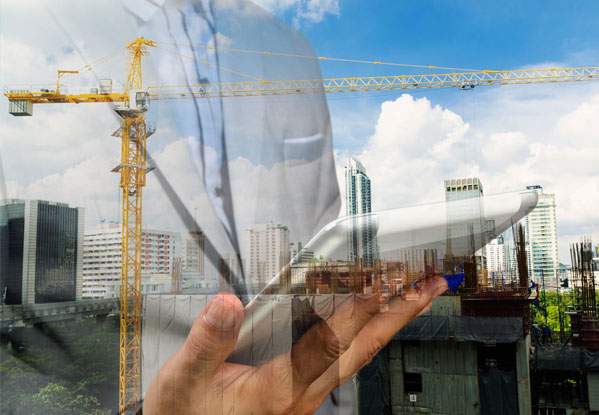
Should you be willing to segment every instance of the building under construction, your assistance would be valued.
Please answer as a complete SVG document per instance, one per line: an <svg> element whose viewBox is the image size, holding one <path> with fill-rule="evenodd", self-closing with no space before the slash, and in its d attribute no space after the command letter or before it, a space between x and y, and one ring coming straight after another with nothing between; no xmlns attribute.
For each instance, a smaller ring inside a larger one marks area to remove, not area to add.
<svg viewBox="0 0 599 415"><path fill-rule="evenodd" d="M391 296L400 295L411 288L415 282L434 275L446 275L451 290L433 302L431 311L409 323L377 357L357 375L356 401L361 413L504 414L583 414L599 412L599 354L597 350L597 319L590 242L572 247L576 310L569 313L572 321L571 338L562 345L534 345L531 333L531 304L539 298L538 285L532 284L529 278L523 228L516 226L514 239L516 267L508 282L488 281L484 270L478 270L476 257L445 257L440 262L433 252L418 252L419 261L375 261L373 267L365 267L361 261L301 264L284 274L299 295L312 295L338 293L379 293L383 304ZM301 280L305 281L305 286L296 283Z"/></svg>

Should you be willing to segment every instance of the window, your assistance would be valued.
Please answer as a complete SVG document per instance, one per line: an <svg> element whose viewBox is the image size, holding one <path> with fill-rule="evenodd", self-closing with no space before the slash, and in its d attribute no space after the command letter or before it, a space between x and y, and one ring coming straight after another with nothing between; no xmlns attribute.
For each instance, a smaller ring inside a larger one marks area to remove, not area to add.
<svg viewBox="0 0 599 415"><path fill-rule="evenodd" d="M414 373L404 372L404 393L422 393L422 375L419 373Z"/></svg>

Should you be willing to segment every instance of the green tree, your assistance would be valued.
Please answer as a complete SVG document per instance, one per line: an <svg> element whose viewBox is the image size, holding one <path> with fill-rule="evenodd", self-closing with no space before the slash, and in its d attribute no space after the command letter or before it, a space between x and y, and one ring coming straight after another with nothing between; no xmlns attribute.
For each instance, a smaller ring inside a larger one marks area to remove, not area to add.
<svg viewBox="0 0 599 415"><path fill-rule="evenodd" d="M56 410L70 398L75 408L74 413L104 414L95 410L115 413L118 407L119 331L118 317L106 319L104 324L99 324L92 318L73 321L49 324L36 328L23 328L19 339L24 347L17 350L0 349L0 413L8 415L22 415L38 414L32 410L39 406L48 410L41 413L68 413L68 404L63 412ZM52 401L47 395L53 391L57 392L57 399L63 399L62 403ZM55 412L49 412L47 405L51 405ZM87 408L86 411L76 412L82 408Z"/></svg>
<svg viewBox="0 0 599 415"><path fill-rule="evenodd" d="M102 407L95 397L79 393L83 389L83 385L73 391L62 385L55 383L49 383L38 391L39 392L29 397L26 404L29 408L30 415L48 415L52 414L63 415L79 415L83 414L96 415L110 415L111 411Z"/></svg>

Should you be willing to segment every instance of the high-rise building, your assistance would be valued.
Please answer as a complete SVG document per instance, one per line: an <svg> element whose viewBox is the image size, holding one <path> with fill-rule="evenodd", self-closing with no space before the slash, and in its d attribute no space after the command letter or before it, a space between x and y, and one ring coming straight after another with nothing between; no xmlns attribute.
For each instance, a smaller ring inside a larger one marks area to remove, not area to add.
<svg viewBox="0 0 599 415"><path fill-rule="evenodd" d="M499 273L506 270L505 257L505 247L503 239L503 236L500 235L498 238L494 239L486 245L485 250L486 248L487 268L490 273Z"/></svg>
<svg viewBox="0 0 599 415"><path fill-rule="evenodd" d="M63 203L35 200L8 199L0 202L0 297L5 304L27 304L61 302L81 299L82 291L83 239L84 209L71 207Z"/></svg>
<svg viewBox="0 0 599 415"><path fill-rule="evenodd" d="M253 229L248 230L249 234L249 282L256 282L260 284L265 284L275 277L280 270L289 263L290 259L289 248L289 231L287 226L270 224L256 224Z"/></svg>
<svg viewBox="0 0 599 415"><path fill-rule="evenodd" d="M557 275L559 271L558 250L556 219L556 209L555 194L545 194L541 185L537 185L527 186L527 189L536 191L538 195L538 202L534 210L527 215L524 220L525 224L525 234L528 259L529 275L539 284L544 282L546 289L556 289L557 281Z"/></svg>
<svg viewBox="0 0 599 415"><path fill-rule="evenodd" d="M201 230L192 230L189 234L185 241L184 247L183 264L183 270L187 272L191 272L198 273L200 277L204 275L204 251L205 237Z"/></svg>
<svg viewBox="0 0 599 415"><path fill-rule="evenodd" d="M305 263L314 260L314 251L310 250L304 248L302 242L291 242L289 248L290 256L290 260L294 263Z"/></svg>
<svg viewBox="0 0 599 415"><path fill-rule="evenodd" d="M242 269L245 264L245 260L240 261L238 255L232 254L219 259L219 274L218 285L219 291L231 291L231 287L241 284Z"/></svg>
<svg viewBox="0 0 599 415"><path fill-rule="evenodd" d="M345 190L346 216L356 216L352 221L348 229L347 239L348 251L348 260L353 261L359 258L363 259L365 265L373 267L374 259L378 258L378 247L376 239L376 233L370 215L362 216L371 212L371 180L367 175L366 170L360 161L353 157L348 157L345 169Z"/></svg>
<svg viewBox="0 0 599 415"><path fill-rule="evenodd" d="M83 264L83 297L90 298L106 298L119 296L121 273L121 257L122 237L120 224L99 224L95 229L86 231L85 236ZM180 250L181 243L179 234L174 232L144 229L142 233L142 240L141 263L142 277L156 277L161 275L170 278L175 258L181 257Z"/></svg>
<svg viewBox="0 0 599 415"><path fill-rule="evenodd" d="M483 186L478 178L445 179L445 202L462 201L466 202L448 204L447 211L447 244L448 254L458 257L472 255L472 250L476 248L477 268L479 270L486 266L485 261L485 252L482 248L485 244L485 236L495 229L488 229L495 226L491 221L485 221L483 205Z"/></svg>

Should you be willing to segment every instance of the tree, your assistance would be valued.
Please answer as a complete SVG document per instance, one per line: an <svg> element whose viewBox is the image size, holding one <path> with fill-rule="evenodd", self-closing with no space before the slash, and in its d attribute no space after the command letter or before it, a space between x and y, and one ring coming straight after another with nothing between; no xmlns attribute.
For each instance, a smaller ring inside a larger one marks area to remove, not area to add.
<svg viewBox="0 0 599 415"><path fill-rule="evenodd" d="M110 415L111 411L108 409L102 408L98 400L92 396L88 396L79 393L84 385L73 391L62 385L50 382L26 401L26 405L30 407L28 412L32 415L48 415L52 414L69 415L78 415L82 414L97 415Z"/></svg>

